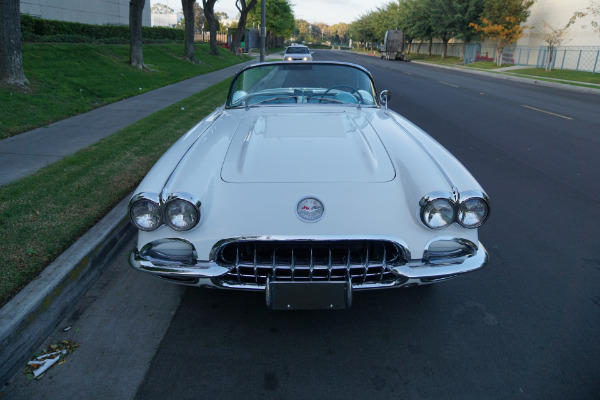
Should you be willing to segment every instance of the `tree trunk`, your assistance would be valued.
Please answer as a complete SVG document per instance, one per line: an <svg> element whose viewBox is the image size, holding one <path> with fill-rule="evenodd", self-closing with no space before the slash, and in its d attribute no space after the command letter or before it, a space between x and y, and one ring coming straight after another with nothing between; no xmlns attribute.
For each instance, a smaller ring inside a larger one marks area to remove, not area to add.
<svg viewBox="0 0 600 400"><path fill-rule="evenodd" d="M0 0L0 82L23 87L28 82L24 74L22 58L20 17L20 0Z"/></svg>
<svg viewBox="0 0 600 400"><path fill-rule="evenodd" d="M194 51L195 21L194 8L195 0L182 0L182 7L184 15L185 25L185 32L184 55L185 59L191 62L198 62L195 58Z"/></svg>
<svg viewBox="0 0 600 400"><path fill-rule="evenodd" d="M246 3L246 0L236 0L236 6L240 14L237 28L230 47L230 51L234 54L239 54L239 50L242 38L245 32L245 28L248 14L255 6L257 4L257 0L250 0L250 2Z"/></svg>
<svg viewBox="0 0 600 400"><path fill-rule="evenodd" d="M428 50L428 56L431 56L432 54L432 50L433 38L431 38L429 39Z"/></svg>
<svg viewBox="0 0 600 400"><path fill-rule="evenodd" d="M210 40L210 54L218 56L219 54L217 42L217 36L218 22L216 19L214 12L214 5L217 0L203 0L203 7L205 16L209 22Z"/></svg>
<svg viewBox="0 0 600 400"><path fill-rule="evenodd" d="M446 57L447 51L447 47L449 39L445 38L442 38L443 43L442 46L442 57L440 58L445 59Z"/></svg>
<svg viewBox="0 0 600 400"><path fill-rule="evenodd" d="M143 69L144 67L142 43L142 23L143 9L145 4L145 0L130 0L129 5L130 42L130 64L138 69Z"/></svg>

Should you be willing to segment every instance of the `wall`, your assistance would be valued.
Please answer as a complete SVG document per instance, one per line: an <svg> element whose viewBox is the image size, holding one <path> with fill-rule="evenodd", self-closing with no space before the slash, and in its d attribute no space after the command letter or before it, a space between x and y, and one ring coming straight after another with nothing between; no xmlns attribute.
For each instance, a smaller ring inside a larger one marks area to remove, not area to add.
<svg viewBox="0 0 600 400"><path fill-rule="evenodd" d="M20 3L21 13L30 15L46 19L76 22L100 25L129 25L129 0L22 0ZM144 8L143 17L143 26L151 26L150 7L150 1L147 0Z"/></svg>
<svg viewBox="0 0 600 400"><path fill-rule="evenodd" d="M517 45L522 46L537 47L546 45L542 38L545 27L543 21L545 21L554 28L561 28L565 26L576 11L582 11L590 4L590 0L537 0L531 8L531 14L525 25L534 28L526 31L528 33L518 41ZM593 46L600 47L600 33L593 31L590 25L591 17L583 19L578 19L575 24L571 26L567 39L561 46L574 46L578 47ZM581 28L585 25L587 25L586 29Z"/></svg>

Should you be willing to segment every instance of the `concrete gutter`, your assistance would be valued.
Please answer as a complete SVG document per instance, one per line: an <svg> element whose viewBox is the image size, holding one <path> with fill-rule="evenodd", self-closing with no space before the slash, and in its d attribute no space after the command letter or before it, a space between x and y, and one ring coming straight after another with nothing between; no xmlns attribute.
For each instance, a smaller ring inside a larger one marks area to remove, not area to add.
<svg viewBox="0 0 600 400"><path fill-rule="evenodd" d="M27 361L62 319L67 316L71 306L83 296L107 267L107 263L134 234L135 230L126 217L127 211L128 196L44 270L41 274L23 289L8 303L0 309L0 385L5 382L20 369L24 368ZM127 265L127 260L123 260L123 264Z"/></svg>

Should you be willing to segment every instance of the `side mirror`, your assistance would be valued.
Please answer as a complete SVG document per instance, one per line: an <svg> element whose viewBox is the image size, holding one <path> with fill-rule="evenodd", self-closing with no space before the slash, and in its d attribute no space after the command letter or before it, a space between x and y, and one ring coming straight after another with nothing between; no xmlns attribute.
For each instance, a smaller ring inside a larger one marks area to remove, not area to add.
<svg viewBox="0 0 600 400"><path fill-rule="evenodd" d="M386 111L388 108L388 103L391 99L391 91L389 90L383 90L380 94L380 101L384 104Z"/></svg>

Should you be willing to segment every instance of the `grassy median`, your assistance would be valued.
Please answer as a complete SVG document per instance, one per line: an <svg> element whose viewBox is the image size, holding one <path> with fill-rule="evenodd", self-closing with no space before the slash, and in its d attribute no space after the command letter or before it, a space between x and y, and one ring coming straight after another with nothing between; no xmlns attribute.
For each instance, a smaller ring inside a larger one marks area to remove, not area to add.
<svg viewBox="0 0 600 400"><path fill-rule="evenodd" d="M126 98L130 97L192 77L223 68L230 65L249 60L247 56L236 56L224 49L220 49L220 56L209 55L209 46L205 44L196 44L195 56L202 63L191 63L183 59L184 48L183 44L163 44L143 45L144 61L150 70L138 70L128 65L129 53L129 45L79 44L23 44L23 61L25 74L29 81L30 91L17 90L13 87L0 87L0 102L2 109L0 116L0 139L39 127Z"/></svg>
<svg viewBox="0 0 600 400"><path fill-rule="evenodd" d="M39 273L133 190L160 156L184 133L225 101L230 80L226 80L146 118L79 152L45 168L28 177L0 188L0 291L0 306L4 304Z"/></svg>

